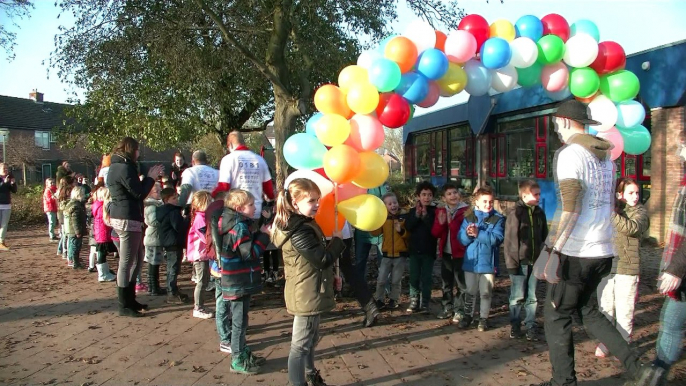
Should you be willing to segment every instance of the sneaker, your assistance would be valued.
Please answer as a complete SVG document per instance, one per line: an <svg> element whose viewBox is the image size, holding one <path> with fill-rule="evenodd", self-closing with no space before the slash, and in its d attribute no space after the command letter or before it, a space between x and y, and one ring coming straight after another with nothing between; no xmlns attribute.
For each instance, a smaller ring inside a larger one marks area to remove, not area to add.
<svg viewBox="0 0 686 386"><path fill-rule="evenodd" d="M419 302L417 298L411 298L410 301L410 303L407 309L406 308L406 312L411 313L413 313L419 311Z"/></svg>
<svg viewBox="0 0 686 386"><path fill-rule="evenodd" d="M215 286L216 286L215 282L211 281L210 281L205 289L208 293L209 292L215 291Z"/></svg>
<svg viewBox="0 0 686 386"><path fill-rule="evenodd" d="M231 354L232 352L231 346L231 342L220 342L220 344L219 348L220 352Z"/></svg>
<svg viewBox="0 0 686 386"><path fill-rule="evenodd" d="M203 308L198 308L200 309L194 309L192 313L192 316L196 318L205 319L210 319L214 317L213 313Z"/></svg>
<svg viewBox="0 0 686 386"><path fill-rule="evenodd" d="M275 281L275 277L270 273L272 272L264 272L264 281L268 284L273 284Z"/></svg>
<svg viewBox="0 0 686 386"><path fill-rule="evenodd" d="M391 299L386 306L386 308L391 309L395 309L399 308L399 304L394 300Z"/></svg>
<svg viewBox="0 0 686 386"><path fill-rule="evenodd" d="M603 343L599 343L596 348L595 352L595 356L599 358L605 358L609 356L610 354L609 350L606 347Z"/></svg>
<svg viewBox="0 0 686 386"><path fill-rule="evenodd" d="M276 283L278 280L278 272L276 271L272 271L270 275L270 277L273 283Z"/></svg>
<svg viewBox="0 0 686 386"><path fill-rule="evenodd" d="M62 254L62 259L64 260L68 260L68 258L66 254Z"/></svg>
<svg viewBox="0 0 686 386"><path fill-rule="evenodd" d="M467 315L464 315L462 319L460 321L458 325L458 328L462 329L466 329L470 327L472 322L472 317Z"/></svg>
<svg viewBox="0 0 686 386"><path fill-rule="evenodd" d="M381 300L377 300L376 303L377 309L382 310L384 307L385 309L385 303Z"/></svg>
<svg viewBox="0 0 686 386"><path fill-rule="evenodd" d="M437 316L438 319L448 319L452 317L453 317L454 314L451 308L444 307L443 311L440 312Z"/></svg>
<svg viewBox="0 0 686 386"><path fill-rule="evenodd" d="M464 317L465 316L463 312L459 311L454 313L452 321L454 323L460 323Z"/></svg>
<svg viewBox="0 0 686 386"><path fill-rule="evenodd" d="M627 386L662 386L667 384L667 371L662 367L652 364L647 363L641 365L637 373L633 377L633 379L628 381L623 385Z"/></svg>
<svg viewBox="0 0 686 386"><path fill-rule="evenodd" d="M98 271L97 270L95 267L90 267L92 268L88 268L88 272L90 273L94 273Z"/></svg>
<svg viewBox="0 0 686 386"><path fill-rule="evenodd" d="M478 322L478 326L477 327L478 331L483 332L489 329L487 319L480 318Z"/></svg>
<svg viewBox="0 0 686 386"><path fill-rule="evenodd" d="M248 375L253 375L259 373L259 366L252 361L246 350L237 357L238 358L233 359L230 368L230 372Z"/></svg>
<svg viewBox="0 0 686 386"><path fill-rule="evenodd" d="M84 266L78 263L74 263L73 265L73 269L76 270L80 270L85 268Z"/></svg>
<svg viewBox="0 0 686 386"><path fill-rule="evenodd" d="M66 263L68 267L74 267L74 263L71 261L67 260L67 263Z"/></svg>
<svg viewBox="0 0 686 386"><path fill-rule="evenodd" d="M178 292L176 293L168 293L167 296L166 302L172 304L184 304L188 302L188 296L185 294Z"/></svg>
<svg viewBox="0 0 686 386"><path fill-rule="evenodd" d="M260 366L264 365L266 362L266 358L262 356L253 353L249 347L250 346L246 346L246 350L252 362L257 365Z"/></svg>
<svg viewBox="0 0 686 386"><path fill-rule="evenodd" d="M315 370L311 373L306 374L306 377L308 382L308 386L327 386L320 374L319 370Z"/></svg>
<svg viewBox="0 0 686 386"><path fill-rule="evenodd" d="M140 293L149 292L148 286L146 284L142 283L139 283L135 285L135 291L137 294Z"/></svg>
<svg viewBox="0 0 686 386"><path fill-rule="evenodd" d="M516 339L520 337L521 335L521 326L518 324L514 325L511 325L509 337L511 338L509 339ZM527 337L528 335L528 330L527 332Z"/></svg>
<svg viewBox="0 0 686 386"><path fill-rule="evenodd" d="M526 333L526 337L527 341L539 341L539 337L537 331L535 327L529 327Z"/></svg>
<svg viewBox="0 0 686 386"><path fill-rule="evenodd" d="M9 251L10 249L10 247L3 242L1 243L0 244L0 251Z"/></svg>
<svg viewBox="0 0 686 386"><path fill-rule="evenodd" d="M428 303L425 303L423 301L419 308L418 312L424 314L429 312L429 308Z"/></svg>

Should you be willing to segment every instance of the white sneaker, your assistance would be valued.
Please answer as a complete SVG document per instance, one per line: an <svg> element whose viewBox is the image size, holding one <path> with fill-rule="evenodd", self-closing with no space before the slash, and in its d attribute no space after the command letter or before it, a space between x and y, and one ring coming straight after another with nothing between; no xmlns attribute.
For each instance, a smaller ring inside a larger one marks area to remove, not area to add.
<svg viewBox="0 0 686 386"><path fill-rule="evenodd" d="M193 312L192 316L197 318L204 319L210 319L214 317L214 314L211 312L201 308L202 309L194 309Z"/></svg>
<svg viewBox="0 0 686 386"><path fill-rule="evenodd" d="M222 352L230 354L232 353L231 344L231 342L221 342L220 345L220 352Z"/></svg>

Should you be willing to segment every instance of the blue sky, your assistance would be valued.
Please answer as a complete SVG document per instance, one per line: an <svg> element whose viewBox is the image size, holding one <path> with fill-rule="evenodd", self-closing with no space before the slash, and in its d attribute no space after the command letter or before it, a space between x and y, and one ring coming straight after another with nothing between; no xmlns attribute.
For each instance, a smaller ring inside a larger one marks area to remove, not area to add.
<svg viewBox="0 0 686 386"><path fill-rule="evenodd" d="M468 13L480 14L490 22L504 17L514 23L520 16L531 14L541 17L549 13L558 13L565 17L570 24L579 19L591 19L599 28L602 40L611 40L621 43L628 55L657 46L686 39L686 0L506 0L504 5L498 0L463 0L459 4ZM44 93L46 101L65 102L71 95L68 85L61 83L53 69L48 72L48 62L50 53L54 48L53 40L59 25L69 25L72 21L71 15L64 15L58 20L58 11L52 0L35 0L36 6L29 19L17 20L20 30L12 27L4 14L0 14L0 23L8 26L17 32L16 60L8 63L4 55L0 55L0 95L6 95L27 98L30 91L35 88ZM417 109L417 115L465 102L468 95L464 92L451 98L443 98L431 109ZM401 2L398 21L394 23L394 29L400 33L416 18Z"/></svg>

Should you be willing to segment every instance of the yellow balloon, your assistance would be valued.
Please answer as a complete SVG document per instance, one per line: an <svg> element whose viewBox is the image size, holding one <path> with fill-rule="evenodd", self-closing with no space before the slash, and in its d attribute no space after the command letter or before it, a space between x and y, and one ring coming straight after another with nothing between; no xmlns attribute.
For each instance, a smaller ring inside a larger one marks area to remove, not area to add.
<svg viewBox="0 0 686 386"><path fill-rule="evenodd" d="M346 118L337 114L325 114L314 124L316 135L320 142L326 146L330 146L330 147L342 144L347 140L351 130L350 124Z"/></svg>
<svg viewBox="0 0 686 386"><path fill-rule="evenodd" d="M381 156L373 151L359 152L360 160L360 168L359 172L352 182L357 186L368 189L375 188L383 184L389 176L389 168L382 156Z"/></svg>
<svg viewBox="0 0 686 386"><path fill-rule="evenodd" d="M516 36L515 28L508 20L504 19L500 19L493 22L490 26L490 37L498 37L504 39L509 42L514 40Z"/></svg>
<svg viewBox="0 0 686 386"><path fill-rule="evenodd" d="M373 195L367 194L363 194L338 203L338 210L353 227L365 231L372 231L380 228L386 220L387 216L387 211L385 205L381 199Z"/></svg>
<svg viewBox="0 0 686 386"><path fill-rule="evenodd" d="M460 65L450 62L447 70L443 77L436 81L439 87L442 96L452 96L461 92L467 84L468 80L467 74Z"/></svg>
<svg viewBox="0 0 686 386"><path fill-rule="evenodd" d="M368 82L358 82L349 87L347 97L347 103L351 110L358 114L369 114L375 110L379 102L379 94L376 88Z"/></svg>
<svg viewBox="0 0 686 386"><path fill-rule="evenodd" d="M351 65L346 67L339 73L338 80L338 84L340 89L346 93L351 86L357 83L361 83L368 82L368 73L366 69L362 67L355 65Z"/></svg>

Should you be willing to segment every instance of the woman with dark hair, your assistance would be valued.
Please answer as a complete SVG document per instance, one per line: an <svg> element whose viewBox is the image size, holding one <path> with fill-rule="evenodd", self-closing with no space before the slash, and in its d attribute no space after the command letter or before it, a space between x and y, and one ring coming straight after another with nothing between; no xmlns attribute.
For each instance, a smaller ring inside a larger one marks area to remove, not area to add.
<svg viewBox="0 0 686 386"><path fill-rule="evenodd" d="M156 165L150 168L146 177L140 180L137 165L139 154L139 143L131 137L124 137L112 151L110 168L106 182L111 194L111 204L105 209L109 212L110 224L119 237L119 253L120 257L117 275L117 284L120 316L127 316L136 317L141 316L140 310L147 309L147 305L138 303L135 299L135 280L142 266L144 252L142 226L143 222L143 202L153 187L156 179L163 171L163 165Z"/></svg>
<svg viewBox="0 0 686 386"><path fill-rule="evenodd" d="M0 250L6 251L10 249L5 243L5 237L11 212L11 193L17 193L17 186L14 178L7 167L5 163L0 163Z"/></svg>
<svg viewBox="0 0 686 386"><path fill-rule="evenodd" d="M181 152L176 152L174 156L174 161L171 166L169 181L175 189L181 182L181 178L183 171L189 167L185 162L185 158Z"/></svg>

